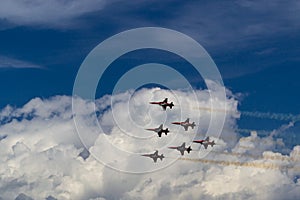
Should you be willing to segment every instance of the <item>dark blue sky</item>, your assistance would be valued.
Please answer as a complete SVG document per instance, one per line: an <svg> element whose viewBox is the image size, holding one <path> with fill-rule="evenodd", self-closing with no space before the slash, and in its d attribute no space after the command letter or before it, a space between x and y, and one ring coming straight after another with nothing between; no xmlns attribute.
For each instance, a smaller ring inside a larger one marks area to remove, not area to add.
<svg viewBox="0 0 300 200"><path fill-rule="evenodd" d="M226 1L116 1L108 2L97 0L77 3L71 6L72 1L64 1L49 7L49 5L27 5L26 2L2 3L0 10L0 87L1 91L0 102L1 108L7 105L21 106L35 96L45 98L55 95L71 95L73 84L77 71L85 57L94 47L107 38L122 31L134 28L150 26L164 27L176 30L186 34L198 41L207 51L215 61L223 77L226 86L235 93L243 94L240 106L240 110L299 114L300 104L299 85L300 65L300 14L300 5L298 1L252 1L240 0L232 2ZM121 59L114 65L122 65L127 62L129 68L137 63L146 63L150 57L158 54L154 51L146 52L133 52L131 56ZM185 62L174 56L166 53L161 56L161 61L176 67ZM241 117L240 123L241 127L249 128L250 119ZM111 79L116 79L120 74L112 68ZM277 128L280 124L272 122L269 128ZM101 93L109 92L112 82L108 82L109 87ZM255 127L262 130L267 127ZM127 58L140 58L140 60L132 59ZM189 78L193 78L190 73Z"/></svg>

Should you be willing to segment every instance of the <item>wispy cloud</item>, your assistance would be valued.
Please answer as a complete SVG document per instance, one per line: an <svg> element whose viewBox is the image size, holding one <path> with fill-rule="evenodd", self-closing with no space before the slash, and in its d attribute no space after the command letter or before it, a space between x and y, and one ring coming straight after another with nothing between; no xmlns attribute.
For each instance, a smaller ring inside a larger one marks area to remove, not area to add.
<svg viewBox="0 0 300 200"><path fill-rule="evenodd" d="M107 5L106 10L118 10L118 18L110 12L105 12L107 17L112 23L118 21L120 26L124 27L149 26L161 26L181 31L197 39L203 43L207 43L211 46L213 44L219 47L220 44L229 44L233 42L238 42L259 37L272 35L285 32L299 28L300 18L298 14L300 11L300 3L296 0L285 2L278 0L270 2L266 0L262 1L237 0L233 1L217 2L213 1L209 2L197 1L190 2L178 1L175 4L174 1L168 1L160 2L159 7L156 1L142 1L137 4L129 1L111 5Z"/></svg>
<svg viewBox="0 0 300 200"><path fill-rule="evenodd" d="M243 41L244 43L255 38L262 38L272 36L277 34L281 34L299 28L300 16L297 14L300 10L300 5L298 1L291 1L287 2L279 1L273 1L270 3L267 1L250 1L240 0L235 2L209 3L205 4L200 2L196 2L191 4L186 4L182 9L178 10L177 19L169 21L174 26L181 26L181 29L198 37L202 42L219 46L221 44L230 44ZM229 47L235 48L235 45L229 45Z"/></svg>
<svg viewBox="0 0 300 200"><path fill-rule="evenodd" d="M14 68L18 69L27 68L44 69L45 69L45 67L26 61L13 58L2 56L0 56L0 68Z"/></svg>
<svg viewBox="0 0 300 200"><path fill-rule="evenodd" d="M66 0L62 1L58 0L49 1L37 0L26 0L16 1L4 0L1 1L0 14L0 20L16 25L34 26L38 26L54 28L66 28L71 27L78 22L79 17L88 13L96 11L102 9L106 0L88 0L84 1L78 0Z"/></svg>

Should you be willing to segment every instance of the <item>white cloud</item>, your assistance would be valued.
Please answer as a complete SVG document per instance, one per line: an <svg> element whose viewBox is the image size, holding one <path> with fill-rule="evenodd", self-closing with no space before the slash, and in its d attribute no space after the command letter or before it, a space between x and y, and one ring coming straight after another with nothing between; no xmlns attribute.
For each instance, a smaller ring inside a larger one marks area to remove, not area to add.
<svg viewBox="0 0 300 200"><path fill-rule="evenodd" d="M65 28L73 26L77 22L79 17L84 15L88 13L94 12L102 9L106 1L104 0L88 0L84 1L76 0L63 0L65 1L57 0L50 1L38 0L20 0L18 1L2 0L0 10L0 19L5 20L11 23L18 25L40 26L58 28Z"/></svg>
<svg viewBox="0 0 300 200"><path fill-rule="evenodd" d="M58 96L43 100L37 98L33 99L21 108L6 107L0 114L1 123L0 132L0 197L4 199L14 199L20 194L36 199L54 198L59 199L188 199L295 199L300 195L300 181L293 182L293 178L299 173L291 168L300 166L296 159L300 153L300 146L295 146L288 156L272 152L273 147L279 143L271 137L261 138L253 133L249 138L241 139L233 144L229 143L228 136L237 137L234 132L235 120L239 117L235 112L229 113L226 119L225 127L227 132L218 140L213 152L201 160L197 158L203 151L194 151L185 156L186 160L178 160L172 165L152 173L140 174L130 174L117 171L104 166L91 156L84 160L79 154L83 149L76 133L72 116L71 97L63 96ZM90 151L96 154L106 154L102 158L112 166L128 169L146 170L163 167L166 163L170 163L178 156L178 152L164 148L165 145L179 145L184 141L189 142L195 135L194 131L184 132L180 127L169 125L172 120L178 120L178 116L183 119L188 116L198 123L198 129L197 138L203 138L210 119L210 112L201 112L198 119L197 112L192 105L196 102L191 93L180 91L173 91L177 98L168 91L155 89L144 89L135 93L131 99L128 106L127 102L132 92L117 94L113 105L115 117L113 122L111 109L99 114L99 122L107 130L106 134L99 134L98 139L91 144ZM148 100L160 100L166 96L170 97L176 105L173 110L168 110L167 114L158 106L149 105ZM164 119L171 131L168 136L159 138L154 133L143 130L161 123ZM89 119L94 110L93 103L79 99L75 99L82 107L81 113L76 113L85 120ZM165 154L166 158L162 162L158 161L155 165L149 158L141 157L138 153L153 152L156 148L160 148L160 152ZM197 91L198 103L203 107L210 106L209 95L208 91ZM226 105L228 109L237 111L237 102L232 98L228 98L225 103L214 99L213 104L219 107ZM107 142L103 143L105 138L113 144L120 148L138 154L126 154L114 155L115 151ZM110 104L110 95L96 101L97 108L106 109ZM87 136L92 132L99 132L95 124L83 127ZM137 137L145 137L148 139L139 139L128 136L124 133L129 133ZM265 166L271 164L282 169L270 169ZM199 145L193 144L192 149L198 150ZM251 148L239 148L246 143ZM246 162L251 164L247 166L239 166ZM130 111L130 117L126 114L128 107ZM269 145L257 145L265 142ZM256 156L245 156L252 153Z"/></svg>
<svg viewBox="0 0 300 200"><path fill-rule="evenodd" d="M44 69L44 67L40 65L35 64L30 62L17 59L3 56L0 56L0 68L15 68L19 69L24 68L29 68Z"/></svg>

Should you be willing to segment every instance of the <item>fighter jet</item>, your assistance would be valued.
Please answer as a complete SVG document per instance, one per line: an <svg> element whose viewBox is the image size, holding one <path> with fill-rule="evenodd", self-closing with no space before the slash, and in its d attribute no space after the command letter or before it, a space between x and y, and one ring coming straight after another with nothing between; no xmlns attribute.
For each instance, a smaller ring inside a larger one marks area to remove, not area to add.
<svg viewBox="0 0 300 200"><path fill-rule="evenodd" d="M186 132L187 130L188 132L188 127L190 126L193 130L196 125L195 122L191 123L189 122L189 118L187 118L186 121L182 122L174 122L171 124L179 125L183 126Z"/></svg>
<svg viewBox="0 0 300 200"><path fill-rule="evenodd" d="M167 106L168 108L168 105L171 110L174 105L173 102L169 103L168 102L168 98L165 98L163 101L159 102L148 102L151 104L157 104L161 106L162 106L163 110L166 110Z"/></svg>
<svg viewBox="0 0 300 200"><path fill-rule="evenodd" d="M184 151L187 151L189 154L191 150L192 152L192 149L190 145L187 149L185 146L185 141L184 144L183 142L181 146L173 147L167 147L171 149L175 149L179 151L180 151L181 155L184 155Z"/></svg>
<svg viewBox="0 0 300 200"><path fill-rule="evenodd" d="M165 133L166 136L168 132L170 132L168 128L167 127L164 131L163 126L163 124L162 124L157 128L153 128L147 129L145 130L153 131L159 134L158 135L160 138L163 132L164 133Z"/></svg>
<svg viewBox="0 0 300 200"><path fill-rule="evenodd" d="M152 158L155 163L156 163L158 158L160 158L161 162L163 159L164 158L165 158L163 154L159 155L158 154L158 150L157 150L152 154L144 154L140 156L143 156Z"/></svg>
<svg viewBox="0 0 300 200"><path fill-rule="evenodd" d="M216 143L215 143L213 139L213 141L209 141L209 137L207 136L205 140L196 140L192 141L195 143L199 143L204 146L205 149L207 149L208 145L211 145L212 148Z"/></svg>

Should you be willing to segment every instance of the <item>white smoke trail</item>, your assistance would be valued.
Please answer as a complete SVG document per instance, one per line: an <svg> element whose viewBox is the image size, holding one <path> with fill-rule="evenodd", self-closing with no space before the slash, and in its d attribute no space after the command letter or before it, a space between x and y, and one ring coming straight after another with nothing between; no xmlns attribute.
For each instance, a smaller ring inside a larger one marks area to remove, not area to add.
<svg viewBox="0 0 300 200"><path fill-rule="evenodd" d="M269 119L281 121L294 121L292 122L300 121L300 115L286 114L282 113L278 113L262 112L254 111L256 112L245 111L241 111L241 115L243 116L259 118L264 119Z"/></svg>
<svg viewBox="0 0 300 200"><path fill-rule="evenodd" d="M300 121L300 115L295 115L288 113L289 114L281 113L262 112L256 111L240 111L240 113L242 116L258 118L263 119L269 119L281 121L294 121L292 122ZM220 109L216 109L205 107L197 107L196 109L213 112L225 112L236 113L236 111L230 110Z"/></svg>
<svg viewBox="0 0 300 200"><path fill-rule="evenodd" d="M182 160L195 162L199 162L207 164L213 164L227 166L235 166L246 167L261 168L271 170L277 170L288 169L296 171L294 172L299 172L300 170L300 168L298 167L291 166L287 165L283 166L272 163L258 162L245 162L233 161L215 160L204 159L194 158L179 158L179 160Z"/></svg>

